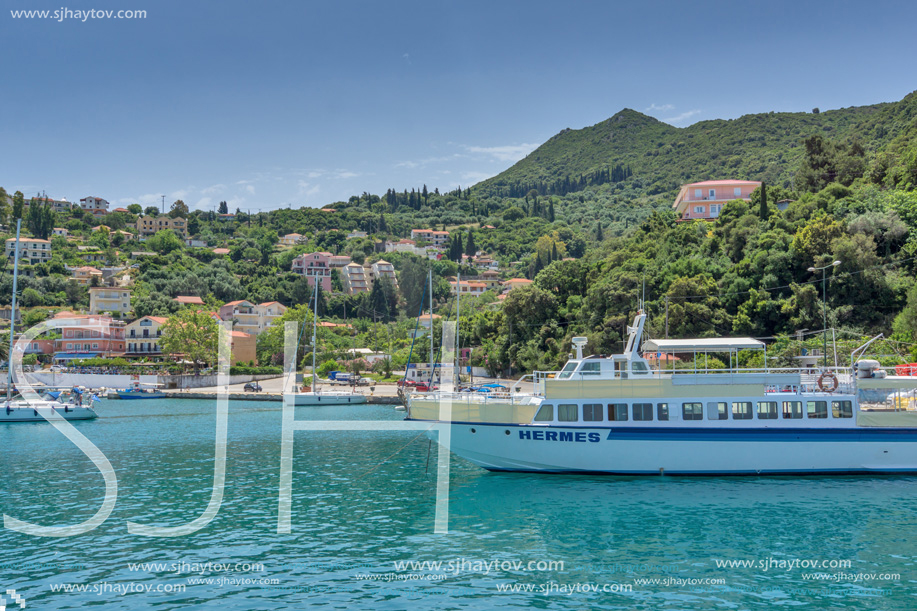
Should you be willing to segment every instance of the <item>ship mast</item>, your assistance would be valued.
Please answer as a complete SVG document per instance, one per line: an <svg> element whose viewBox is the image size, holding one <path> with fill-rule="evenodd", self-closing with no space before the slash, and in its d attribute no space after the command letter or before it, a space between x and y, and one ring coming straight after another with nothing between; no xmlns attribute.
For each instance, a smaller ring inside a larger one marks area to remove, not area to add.
<svg viewBox="0 0 917 611"><path fill-rule="evenodd" d="M12 361L15 331L16 303L18 276L18 270L21 222L21 219L17 219L16 241L15 246L13 283L10 324L10 331L9 350L7 360L8 376L6 393L8 405L11 397L12 383Z"/></svg>

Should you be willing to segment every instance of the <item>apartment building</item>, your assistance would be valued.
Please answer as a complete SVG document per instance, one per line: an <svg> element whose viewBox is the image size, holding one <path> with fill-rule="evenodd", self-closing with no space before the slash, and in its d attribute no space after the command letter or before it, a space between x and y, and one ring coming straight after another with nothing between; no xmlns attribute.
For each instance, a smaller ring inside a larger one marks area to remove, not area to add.
<svg viewBox="0 0 917 611"><path fill-rule="evenodd" d="M50 261L52 253L51 243L47 240L34 238L20 238L19 243L19 256L21 262L35 264ZM15 237L5 240L5 253L7 258L15 258L16 241Z"/></svg>
<svg viewBox="0 0 917 611"><path fill-rule="evenodd" d="M174 219L168 216L162 215L157 217L147 216L140 217L136 223L136 229L139 236L144 237L151 236L161 230L168 229L174 230L183 238L188 238L187 224L187 220L180 217Z"/></svg>
<svg viewBox="0 0 917 611"><path fill-rule="evenodd" d="M131 293L130 289L122 288L96 287L89 287L90 303L89 314L99 314L104 312L111 313L116 313L123 317L127 315L131 312L131 306L130 299Z"/></svg>
<svg viewBox="0 0 917 611"><path fill-rule="evenodd" d="M138 357L145 356L161 356L162 352L159 343L162 333L162 327L167 321L166 317L150 316L145 316L126 325L125 332L126 352L128 356Z"/></svg>
<svg viewBox="0 0 917 611"><path fill-rule="evenodd" d="M728 201L740 199L746 201L750 201L751 193L763 183L759 181L727 180L710 180L683 185L672 206L680 220L690 220L695 219L708 220L717 219L723 207Z"/></svg>

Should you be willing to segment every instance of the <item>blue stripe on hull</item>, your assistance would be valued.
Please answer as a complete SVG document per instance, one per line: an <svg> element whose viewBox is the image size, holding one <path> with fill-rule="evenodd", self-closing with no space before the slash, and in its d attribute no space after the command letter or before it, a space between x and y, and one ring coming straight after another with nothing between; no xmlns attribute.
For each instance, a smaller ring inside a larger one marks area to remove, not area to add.
<svg viewBox="0 0 917 611"><path fill-rule="evenodd" d="M611 470L607 471L591 470L546 470L515 468L501 468L482 466L486 470L493 472L517 472L547 474L610 475L627 476L690 476L694 477L747 476L752 475L775 476L822 475L894 475L917 474L917 468L861 469L856 470L846 469L830 469L812 470L808 469L790 470L776 470L714 471L666 471L661 474L658 470L648 471L619 471Z"/></svg>
<svg viewBox="0 0 917 611"><path fill-rule="evenodd" d="M456 426L472 426L476 427L491 426L502 427L533 433L537 431L564 431L601 432L603 440L716 441L766 441L785 442L790 441L813 442L917 442L917 428L892 428L870 427L834 428L719 428L685 426L683 427L631 427L543 426L502 423L452 422Z"/></svg>

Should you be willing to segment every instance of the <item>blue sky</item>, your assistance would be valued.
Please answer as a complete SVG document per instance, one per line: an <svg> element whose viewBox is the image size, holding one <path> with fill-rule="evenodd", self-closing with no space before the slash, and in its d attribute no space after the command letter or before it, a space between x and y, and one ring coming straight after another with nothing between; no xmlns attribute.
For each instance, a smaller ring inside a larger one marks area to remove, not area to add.
<svg viewBox="0 0 917 611"><path fill-rule="evenodd" d="M73 200L95 194L119 205L183 200L193 208L209 209L222 199L244 210L323 205L365 191L382 194L388 188L469 186L503 170L562 129L593 125L627 106L681 127L704 119L736 117L753 112L821 110L898 100L917 87L916 4L909 2L549 2L537 1L443 2L371 2L104 0L4 0L0 31L4 49L0 62L5 94L0 99L0 187ZM145 19L13 19L13 9L146 10Z"/></svg>

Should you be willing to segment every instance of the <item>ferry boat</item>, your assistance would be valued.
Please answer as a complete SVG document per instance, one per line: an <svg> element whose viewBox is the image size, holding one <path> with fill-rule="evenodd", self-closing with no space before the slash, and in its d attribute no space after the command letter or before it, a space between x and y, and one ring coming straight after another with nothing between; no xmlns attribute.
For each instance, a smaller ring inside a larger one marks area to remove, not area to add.
<svg viewBox="0 0 917 611"><path fill-rule="evenodd" d="M639 350L646 316L641 310L628 331L628 340L623 354L582 357L586 338L573 338L577 353L559 372L538 372L520 379L511 393L412 393L407 399L406 420L451 424L450 450L487 470L565 473L597 473L631 475L798 474L917 473L917 377L887 375L876 360L857 360L869 343L851 354L851 367L824 369L767 367L766 345L752 338L677 340L650 340L641 346L646 352L673 354L729 354L730 366L724 370L690 369L654 370ZM764 368L738 368L739 350L764 350ZM531 384L532 392L520 392L525 382Z"/></svg>

